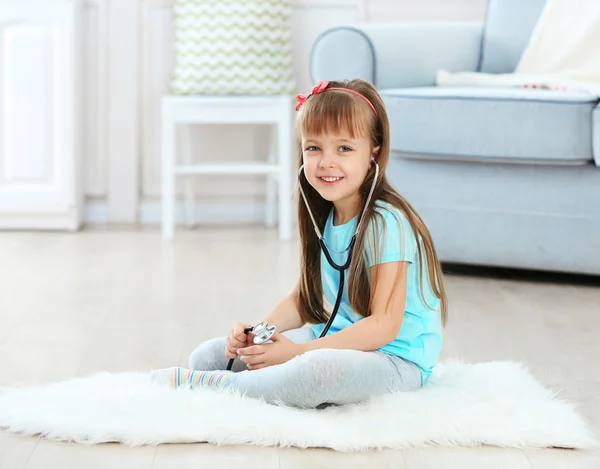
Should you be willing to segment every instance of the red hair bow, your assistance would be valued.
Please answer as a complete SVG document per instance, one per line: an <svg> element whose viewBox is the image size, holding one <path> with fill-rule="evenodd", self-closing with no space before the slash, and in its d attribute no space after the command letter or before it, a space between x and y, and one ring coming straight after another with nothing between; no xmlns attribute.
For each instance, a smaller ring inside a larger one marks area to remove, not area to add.
<svg viewBox="0 0 600 469"><path fill-rule="evenodd" d="M329 82L327 81L323 81L318 83L317 84L313 89L311 93L307 96L300 94L296 96L297 103L296 110L297 111L301 108L302 104L307 101L310 96L318 94L322 92L326 89L329 84Z"/></svg>

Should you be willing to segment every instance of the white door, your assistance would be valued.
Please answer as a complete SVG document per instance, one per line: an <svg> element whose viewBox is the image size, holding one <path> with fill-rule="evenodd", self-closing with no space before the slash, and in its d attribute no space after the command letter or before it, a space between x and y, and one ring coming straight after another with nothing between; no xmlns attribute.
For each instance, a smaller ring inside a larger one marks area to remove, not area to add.
<svg viewBox="0 0 600 469"><path fill-rule="evenodd" d="M80 149L80 62L78 50L81 43L78 28L80 21L80 2L73 0L0 0L0 229L54 229L77 230L81 223L82 201L80 186L80 165L82 156Z"/></svg>

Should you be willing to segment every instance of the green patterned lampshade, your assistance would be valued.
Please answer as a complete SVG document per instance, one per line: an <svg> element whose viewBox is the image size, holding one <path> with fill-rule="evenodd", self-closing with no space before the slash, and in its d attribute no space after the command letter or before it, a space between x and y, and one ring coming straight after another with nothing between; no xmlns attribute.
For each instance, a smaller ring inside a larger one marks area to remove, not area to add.
<svg viewBox="0 0 600 469"><path fill-rule="evenodd" d="M175 67L170 88L171 94L184 95L211 94L295 94L295 84L292 74L291 34L289 25L291 12L290 0L175 0L174 9L175 44Z"/></svg>

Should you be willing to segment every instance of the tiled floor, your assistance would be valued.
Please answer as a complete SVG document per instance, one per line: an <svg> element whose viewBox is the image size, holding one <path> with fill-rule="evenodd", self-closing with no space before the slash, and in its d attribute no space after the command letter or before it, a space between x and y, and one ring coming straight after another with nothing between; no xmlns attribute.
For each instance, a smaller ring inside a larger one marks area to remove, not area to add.
<svg viewBox="0 0 600 469"><path fill-rule="evenodd" d="M90 229L78 234L38 233L1 233L0 243L0 386L37 380L60 380L101 370L120 371L186 365L189 352L200 341L222 333L236 320L256 321L293 286L298 266L297 243L278 243L275 232L259 228L182 230L173 244L162 242L156 230ZM443 358L460 357L466 360L522 359L542 382L563 390L563 395L580 403L582 412L597 430L600 426L600 339L600 288L595 281L505 277L493 272L447 274L451 308ZM62 443L0 433L0 469L77 468L226 468L239 466L270 468L380 467L391 468L474 468L599 469L600 457L597 452L554 450L518 450L494 448L436 448L360 453L337 453L333 451L199 445L162 445L132 449L114 444L91 446Z"/></svg>

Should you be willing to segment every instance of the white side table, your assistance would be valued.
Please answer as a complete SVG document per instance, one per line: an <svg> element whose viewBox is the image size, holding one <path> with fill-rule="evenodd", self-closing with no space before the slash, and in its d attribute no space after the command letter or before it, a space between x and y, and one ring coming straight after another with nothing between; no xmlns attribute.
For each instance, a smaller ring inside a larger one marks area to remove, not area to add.
<svg viewBox="0 0 600 469"><path fill-rule="evenodd" d="M266 226L273 226L277 207L279 218L279 239L284 240L291 239L292 223L292 172L294 156L292 149L292 96L163 96L162 105L162 147L161 151L162 165L162 235L165 240L172 240L174 236L175 187L178 176L185 176L187 180L184 188L185 198L185 217L187 225L193 223L193 209L194 193L190 178L195 175L206 174L267 174L267 195ZM268 162L242 162L238 163L214 161L195 164L176 165L176 125L191 124L267 124L275 127Z"/></svg>

